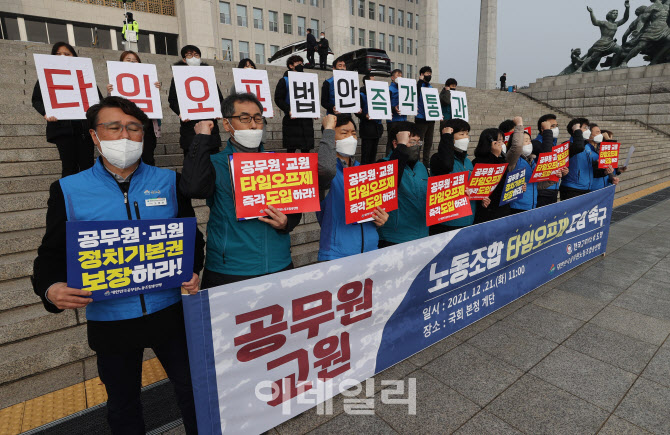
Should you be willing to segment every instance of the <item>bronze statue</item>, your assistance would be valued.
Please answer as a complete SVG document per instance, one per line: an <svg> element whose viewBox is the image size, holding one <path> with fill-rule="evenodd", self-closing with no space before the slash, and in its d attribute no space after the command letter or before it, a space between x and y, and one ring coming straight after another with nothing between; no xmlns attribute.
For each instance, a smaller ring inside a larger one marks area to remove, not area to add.
<svg viewBox="0 0 670 435"><path fill-rule="evenodd" d="M637 45L639 41L640 33L644 27L648 15L644 15L647 9L647 6L639 6L635 11L636 18L629 26L622 38L622 49L620 53L611 57L607 58L605 62L600 65L603 67L617 68L621 67L622 62Z"/></svg>
<svg viewBox="0 0 670 435"><path fill-rule="evenodd" d="M601 59L606 56L612 54L616 56L620 55L622 47L617 44L614 37L619 27L626 23L629 17L630 7L629 0L625 0L625 11L623 19L616 21L618 14L618 10L611 10L606 16L606 21L598 21L595 16L591 7L587 7L591 17L592 24L600 28L601 33L601 37L588 51L581 65L576 72L583 72L592 71L596 69Z"/></svg>
<svg viewBox="0 0 670 435"><path fill-rule="evenodd" d="M581 48L571 49L571 64L562 71L559 75L568 75L576 72L579 68L582 65L583 61L581 57Z"/></svg>

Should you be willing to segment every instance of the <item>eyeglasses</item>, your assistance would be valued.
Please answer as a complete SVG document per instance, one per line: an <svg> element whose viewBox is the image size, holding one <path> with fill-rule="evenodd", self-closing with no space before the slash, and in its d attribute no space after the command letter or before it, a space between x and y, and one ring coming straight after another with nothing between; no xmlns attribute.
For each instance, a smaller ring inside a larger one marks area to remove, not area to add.
<svg viewBox="0 0 670 435"><path fill-rule="evenodd" d="M102 126L107 135L117 137L121 136L124 128L128 133L128 135L137 138L143 136L143 125L140 123L130 123L125 126L119 122L111 122L107 123L101 123L96 125L95 127Z"/></svg>
<svg viewBox="0 0 670 435"><path fill-rule="evenodd" d="M265 117L261 116L262 115L257 115L253 117L249 115L240 115L238 116L231 116L226 118L230 119L233 118L237 118L241 123L246 124L252 123L251 122L252 118L256 124L260 124L264 123Z"/></svg>
<svg viewBox="0 0 670 435"><path fill-rule="evenodd" d="M188 59L195 57L196 58L200 58L200 55L196 53L186 53L184 57Z"/></svg>

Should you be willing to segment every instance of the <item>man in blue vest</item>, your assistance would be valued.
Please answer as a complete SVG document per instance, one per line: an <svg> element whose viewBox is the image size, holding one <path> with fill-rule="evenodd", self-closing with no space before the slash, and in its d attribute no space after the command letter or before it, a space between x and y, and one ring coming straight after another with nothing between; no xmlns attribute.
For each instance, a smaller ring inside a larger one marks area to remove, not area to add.
<svg viewBox="0 0 670 435"><path fill-rule="evenodd" d="M589 192L590 187L594 176L593 167L595 161L597 163L598 157L585 142L591 137L590 124L589 120L585 118L574 118L568 123L567 130L572 136L569 151L569 172L562 180L559 188L561 201L566 200Z"/></svg>
<svg viewBox="0 0 670 435"><path fill-rule="evenodd" d="M238 153L257 153L265 151L261 142L264 124L262 105L253 94L234 94L225 99L222 108L224 130L230 134L226 147L220 153L209 156L209 135L214 127L212 121L202 121L196 125L196 135L189 153L184 160L183 175L179 186L183 194L190 198L206 199L210 212L207 228L207 254L202 286L209 288L273 273L293 268L290 249L291 243L289 233L300 223L301 213L286 215L269 204L265 210L267 217L238 221L235 210L234 191L231 181L230 166L230 157Z"/></svg>
<svg viewBox="0 0 670 435"><path fill-rule="evenodd" d="M388 220L384 226L378 228L379 240L379 248L385 247L418 239L429 236L429 232L426 222L426 203L428 172L423 163L419 161L421 148L420 131L413 122L403 122L398 127L393 142L394 151L383 160L398 160L398 209L390 212Z"/></svg>
<svg viewBox="0 0 670 435"><path fill-rule="evenodd" d="M543 153L547 153L552 152L552 148L558 144L559 130L557 118L555 114L546 114L539 118L537 123L539 135L532 141L534 155L538 156ZM537 198L537 203L536 207L540 207L558 202L559 183L555 183L547 188L538 191ZM567 175L566 171L563 175Z"/></svg>
<svg viewBox="0 0 670 435"><path fill-rule="evenodd" d="M435 121L427 121L425 115L425 110L422 97L422 88L433 88L430 84L432 76L432 68L428 66L425 66L420 69L420 78L417 82L417 115L415 118L416 125L420 128L421 134L421 139L423 142L423 165L428 168L430 165L434 132Z"/></svg>
<svg viewBox="0 0 670 435"><path fill-rule="evenodd" d="M327 115L323 120L323 131L318 152L318 173L321 207L321 211L317 213L317 218L321 228L318 261L332 260L378 249L379 238L376 229L384 225L388 219L388 214L379 206L375 211L374 220L369 222L346 224L344 192L344 180L343 171L345 167L353 167L361 165L354 158L357 146L356 127L352 118L347 114L341 115Z"/></svg>
<svg viewBox="0 0 670 435"><path fill-rule="evenodd" d="M335 109L335 96L334 77L331 77L323 82L321 92L321 104L324 109L326 109L328 115L341 113ZM341 59L336 59L333 63L333 69L346 71L347 70L345 61Z"/></svg>
<svg viewBox="0 0 670 435"><path fill-rule="evenodd" d="M284 114L282 121L282 146L290 153L299 150L303 153L307 153L314 148L314 129L313 120L308 118L293 118L290 108L290 95L288 83L288 73L291 71L300 72L304 72L304 61L302 57L294 54L287 59L287 70L277 83L274 95L275 99L275 103Z"/></svg>
<svg viewBox="0 0 670 435"><path fill-rule="evenodd" d="M458 119L449 119L441 133L441 139L438 148L438 152L431 157L431 176L437 176L467 171L471 173L473 169L472 161L468 157L467 151L470 142L470 138L469 134L471 127L468 122ZM478 201L470 201L472 211L472 215L434 225L429 228L430 236L441 233L460 229L473 224ZM488 198L481 202L486 203Z"/></svg>
<svg viewBox="0 0 670 435"><path fill-rule="evenodd" d="M140 400L143 348L152 348L174 386L187 433L196 434L197 430L180 291L176 288L102 301L92 302L90 292L67 287L66 221L94 221L174 218L196 216L190 202L179 193L177 187L180 175L173 171L144 164L141 160L143 141L143 125L148 122L147 116L131 101L118 97L106 97L87 111L91 137L102 155L92 168L62 179L51 185L48 203L46 232L34 263L33 286L48 312L59 313L66 309L86 308L88 343L97 355L98 372L108 394L107 408L109 424L114 434L144 434L145 428ZM202 269L204 240L201 233L197 230L194 268L183 288L194 295L199 289L198 273ZM159 190L166 199L162 205L147 204L144 190Z"/></svg>

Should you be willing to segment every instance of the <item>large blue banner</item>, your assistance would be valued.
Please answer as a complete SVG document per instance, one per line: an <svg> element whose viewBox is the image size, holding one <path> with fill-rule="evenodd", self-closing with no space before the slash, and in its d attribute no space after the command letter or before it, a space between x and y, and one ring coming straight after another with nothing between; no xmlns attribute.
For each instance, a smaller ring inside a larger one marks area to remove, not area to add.
<svg viewBox="0 0 670 435"><path fill-rule="evenodd" d="M369 378L484 317L565 272L605 252L614 195L614 186L572 199L494 221L361 254L200 291L197 295L183 295L189 353L199 429L203 433L261 433Z"/></svg>
<svg viewBox="0 0 670 435"><path fill-rule="evenodd" d="M417 276L399 307L386 324L377 360L376 373L383 370L469 325L542 285L559 275L605 252L615 188L610 188L480 225L464 228L455 235L444 248Z"/></svg>
<svg viewBox="0 0 670 435"><path fill-rule="evenodd" d="M182 283L192 279L195 244L196 218L176 218L174 219L106 221L74 221L66 223L67 273L68 287L91 291L93 300L102 300L180 287Z"/></svg>

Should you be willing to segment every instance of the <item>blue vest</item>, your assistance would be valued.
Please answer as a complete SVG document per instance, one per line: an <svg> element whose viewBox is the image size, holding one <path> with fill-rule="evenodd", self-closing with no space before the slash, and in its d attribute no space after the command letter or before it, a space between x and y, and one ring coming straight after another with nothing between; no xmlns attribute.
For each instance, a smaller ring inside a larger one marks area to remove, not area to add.
<svg viewBox="0 0 670 435"><path fill-rule="evenodd" d="M402 243L426 237L430 234L426 222L426 203L428 172L422 162L416 162L413 169L408 166L405 167L398 191L398 209L388 213L389 218L385 225L378 228L379 239L395 243ZM390 154L384 160L390 160Z"/></svg>
<svg viewBox="0 0 670 435"><path fill-rule="evenodd" d="M226 148L210 157L216 173L215 192L207 201L210 211L207 227L206 269L219 273L245 276L270 274L285 268L291 263L290 242L290 235L278 232L268 224L256 219L238 221L235 212L234 194L231 183L229 160L230 155L236 152L229 139Z"/></svg>
<svg viewBox="0 0 670 435"><path fill-rule="evenodd" d="M321 203L321 211L315 214L321 227L318 258L319 261L332 260L378 249L379 237L374 222L346 224L344 208L344 187L343 166L341 161L338 157L336 174L333 179L328 193ZM354 161L354 166L359 166L360 162Z"/></svg>
<svg viewBox="0 0 670 435"><path fill-rule="evenodd" d="M591 150L593 148L586 144L584 151L575 155L570 157L569 172L562 180L562 185L573 189L586 190L590 189L593 178L593 167L594 155ZM597 159L597 154L595 158Z"/></svg>
<svg viewBox="0 0 670 435"><path fill-rule="evenodd" d="M438 225L443 225L453 227L464 227L472 225L474 223L475 213L476 213L477 201L470 201L472 215L444 222ZM454 157L454 165L452 173L456 173L461 172L468 171L470 176L474 166L467 156L465 157L463 162Z"/></svg>
<svg viewBox="0 0 670 435"><path fill-rule="evenodd" d="M421 88L432 88L432 87L429 83L425 83L422 79L419 86L418 85L417 99L418 97L417 105L418 109L417 113L416 118L421 119L425 119L425 108L423 104L423 99L421 93Z"/></svg>
<svg viewBox="0 0 670 435"><path fill-rule="evenodd" d="M400 115L394 112L394 108L400 105L399 98L399 89L397 83L393 82L389 84L389 89L391 101L391 109L393 113L393 116L391 120L386 123L391 122L406 121L408 116L404 115Z"/></svg>
<svg viewBox="0 0 670 435"><path fill-rule="evenodd" d="M177 217L178 211L176 183L176 172L147 165L141 162L132 177L129 185L128 202L131 212L126 207L124 195L115 179L104 167L100 157L92 168L59 180L66 205L67 220L72 221L93 221L143 219L164 219ZM181 300L180 288L173 288L149 293L90 303L86 308L86 319L97 321L108 321L123 320L143 316L141 298L144 299L147 315L159 311ZM144 190L158 191L167 199L167 205L146 207ZM135 213L135 203L140 211L140 217Z"/></svg>
<svg viewBox="0 0 670 435"><path fill-rule="evenodd" d="M330 103L334 106L335 102L335 96L334 81L334 77L329 78L325 81L329 83L329 99ZM327 110L327 114L333 114L335 113L331 110Z"/></svg>
<svg viewBox="0 0 670 435"><path fill-rule="evenodd" d="M591 180L591 184L589 190L592 191L598 190L606 187L611 184L610 178L609 176L601 177L596 177L594 176ZM594 156L598 156L598 152L590 143L585 146L590 150L591 150Z"/></svg>
<svg viewBox="0 0 670 435"><path fill-rule="evenodd" d="M526 168L525 181L527 188L520 198L510 203L510 208L518 210L530 210L537 207L537 195L538 197L537 183L529 183L532 173L536 166L535 158L530 164L522 155L519 159L515 170ZM504 184L505 176L498 187L500 188L504 188Z"/></svg>

